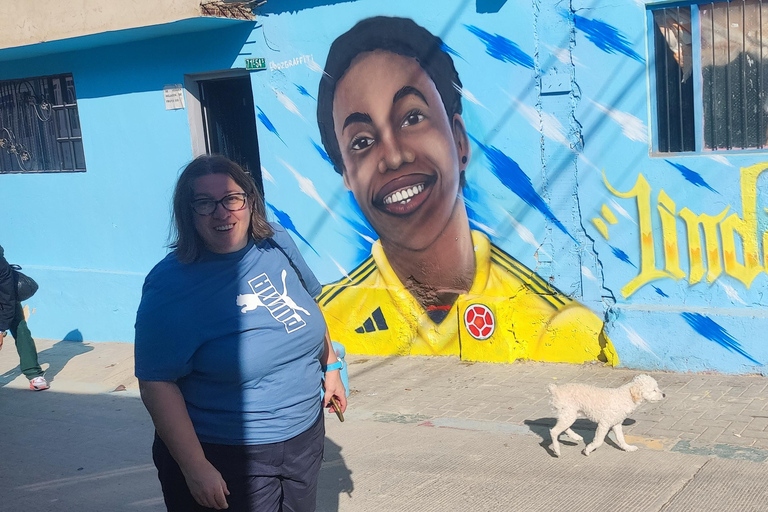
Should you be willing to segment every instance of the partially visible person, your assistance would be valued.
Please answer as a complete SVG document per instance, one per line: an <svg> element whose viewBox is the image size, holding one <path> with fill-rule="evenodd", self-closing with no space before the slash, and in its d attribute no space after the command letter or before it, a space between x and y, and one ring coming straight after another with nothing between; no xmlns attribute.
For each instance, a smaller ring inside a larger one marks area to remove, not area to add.
<svg viewBox="0 0 768 512"><path fill-rule="evenodd" d="M37 391L49 389L49 385L44 376L44 372L39 364L36 346L26 322L21 304L17 299L15 283L12 270L8 262L5 258L2 246L0 246L0 350L9 329L15 341L16 348L20 359L20 370L30 382L29 386L31 390Z"/></svg>
<svg viewBox="0 0 768 512"><path fill-rule="evenodd" d="M314 300L322 288L302 258L293 240L281 226L266 222L264 201L250 176L235 163L221 156L202 156L190 163L180 175L174 194L173 216L176 233L172 252L152 269L145 282L136 321L135 370L143 400L157 429L152 453L168 510L182 512L215 509L268 512L310 512L315 510L318 478L324 447L324 417L321 409L335 396L343 413L346 408L346 394L323 316Z"/></svg>

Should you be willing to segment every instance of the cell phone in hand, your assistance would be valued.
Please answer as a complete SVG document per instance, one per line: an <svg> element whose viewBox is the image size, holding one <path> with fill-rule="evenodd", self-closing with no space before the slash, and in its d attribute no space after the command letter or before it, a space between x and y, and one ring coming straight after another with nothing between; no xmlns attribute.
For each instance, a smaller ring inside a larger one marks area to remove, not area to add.
<svg viewBox="0 0 768 512"><path fill-rule="evenodd" d="M344 417L339 404L335 396L331 395L330 401L333 406L335 410L335 412L340 422L344 422Z"/></svg>

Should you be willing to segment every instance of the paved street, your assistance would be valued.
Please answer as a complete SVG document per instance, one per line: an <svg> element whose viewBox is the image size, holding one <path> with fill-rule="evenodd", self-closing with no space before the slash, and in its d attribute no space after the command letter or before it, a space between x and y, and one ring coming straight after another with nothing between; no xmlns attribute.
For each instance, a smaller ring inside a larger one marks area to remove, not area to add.
<svg viewBox="0 0 768 512"><path fill-rule="evenodd" d="M695 375L652 372L668 398L660 403L642 405L625 423L626 440L641 447L636 453L624 453L610 440L587 458L580 453L583 447L562 437L562 458L555 458L548 452L548 429L555 423L545 387L550 383L581 382L618 387L640 372L589 365L518 363L513 365L468 363L452 358L349 356L351 389L350 404L345 423L326 415L327 437L318 510L332 512L405 511L501 511L520 510L629 511L768 510L768 379L760 376ZM0 497L0 510L105 511L164 510L149 452L153 426L138 397L137 383L132 374L132 344L86 343L38 340L40 358L52 382L51 391L29 392L11 342L0 351ZM590 442L594 434L594 423L580 419L573 428Z"/></svg>

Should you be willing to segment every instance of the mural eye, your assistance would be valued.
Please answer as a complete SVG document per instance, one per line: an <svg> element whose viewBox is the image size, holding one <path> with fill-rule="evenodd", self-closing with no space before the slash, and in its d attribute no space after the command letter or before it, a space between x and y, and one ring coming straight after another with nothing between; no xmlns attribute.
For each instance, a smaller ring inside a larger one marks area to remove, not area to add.
<svg viewBox="0 0 768 512"><path fill-rule="evenodd" d="M369 137L357 137L352 140L350 147L354 150L362 150L367 148L373 144L373 139Z"/></svg>
<svg viewBox="0 0 768 512"><path fill-rule="evenodd" d="M421 111L415 110L408 113L405 118L401 126L401 127L405 127L414 125L419 123L424 120L425 116Z"/></svg>

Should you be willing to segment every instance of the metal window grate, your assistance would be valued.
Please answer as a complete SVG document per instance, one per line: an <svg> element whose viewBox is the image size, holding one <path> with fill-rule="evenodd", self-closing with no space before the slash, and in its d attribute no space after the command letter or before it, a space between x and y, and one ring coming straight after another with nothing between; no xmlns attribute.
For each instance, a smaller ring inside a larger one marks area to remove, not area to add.
<svg viewBox="0 0 768 512"><path fill-rule="evenodd" d="M85 170L85 160L74 83L71 73L23 79L0 81L0 173L48 171L76 171Z"/></svg>
<svg viewBox="0 0 768 512"><path fill-rule="evenodd" d="M658 150L663 152L695 151L695 135L692 68L691 13L690 7L675 7L653 11L658 130Z"/></svg>
<svg viewBox="0 0 768 512"><path fill-rule="evenodd" d="M708 149L746 149L766 147L766 111L765 82L768 75L764 59L765 51L763 37L763 19L767 19L762 0L736 0L729 2L713 2L700 5L702 41L702 96L704 124L704 147Z"/></svg>

